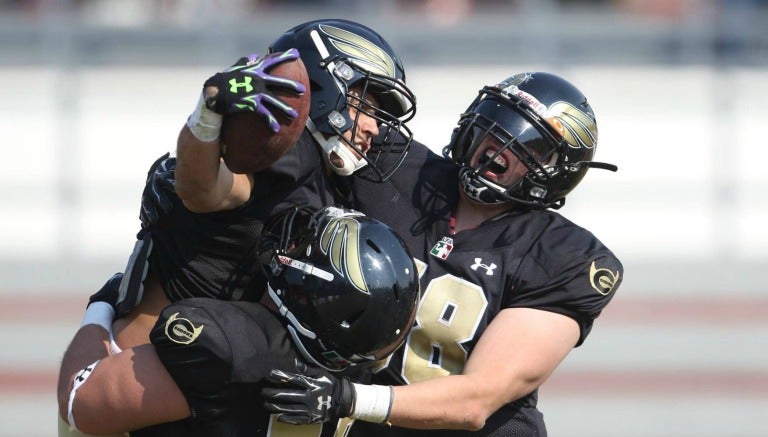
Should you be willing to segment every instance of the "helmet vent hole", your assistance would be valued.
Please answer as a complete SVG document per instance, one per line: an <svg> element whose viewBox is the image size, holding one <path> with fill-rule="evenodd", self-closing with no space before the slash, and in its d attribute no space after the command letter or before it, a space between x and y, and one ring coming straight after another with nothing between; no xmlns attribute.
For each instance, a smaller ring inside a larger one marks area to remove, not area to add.
<svg viewBox="0 0 768 437"><path fill-rule="evenodd" d="M370 240L366 240L367 244L375 251L378 253L382 253L382 250L376 245L374 241Z"/></svg>
<svg viewBox="0 0 768 437"><path fill-rule="evenodd" d="M396 302L399 302L400 298L400 292L399 288L397 284L394 284L392 288L394 297Z"/></svg>

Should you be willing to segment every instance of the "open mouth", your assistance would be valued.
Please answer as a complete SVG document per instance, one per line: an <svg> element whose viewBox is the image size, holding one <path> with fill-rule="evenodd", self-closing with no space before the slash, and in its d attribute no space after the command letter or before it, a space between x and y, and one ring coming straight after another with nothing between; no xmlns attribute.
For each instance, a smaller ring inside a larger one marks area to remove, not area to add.
<svg viewBox="0 0 768 437"><path fill-rule="evenodd" d="M509 164L506 158L496 150L488 148L479 158L478 163L481 168L484 168L484 176L490 176L494 179L498 179L500 177L507 171Z"/></svg>

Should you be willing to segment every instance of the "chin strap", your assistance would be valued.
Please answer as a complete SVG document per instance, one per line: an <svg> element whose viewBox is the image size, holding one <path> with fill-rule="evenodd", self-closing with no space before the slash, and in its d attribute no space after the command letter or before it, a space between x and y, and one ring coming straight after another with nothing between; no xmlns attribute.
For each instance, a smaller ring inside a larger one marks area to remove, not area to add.
<svg viewBox="0 0 768 437"><path fill-rule="evenodd" d="M340 135L334 135L327 139L316 127L311 119L307 119L306 126L323 151L324 158L329 167L337 174L341 176L349 176L369 163L364 159L357 159L353 153L348 148L342 139ZM338 155L344 164L341 168L334 165L330 158L332 152Z"/></svg>
<svg viewBox="0 0 768 437"><path fill-rule="evenodd" d="M276 291L268 283L267 288L269 296L278 308L279 313L288 321L286 328L293 341L294 345L301 355L305 360L330 372L336 372L341 369L333 369L325 365L315 358L307 349L302 340L302 337L314 340L317 338L315 333L303 327L295 316L284 304Z"/></svg>
<svg viewBox="0 0 768 437"><path fill-rule="evenodd" d="M594 168L608 170L614 172L618 170L617 166L613 164L600 162L590 161L582 161L574 164L573 167L575 171L581 167Z"/></svg>

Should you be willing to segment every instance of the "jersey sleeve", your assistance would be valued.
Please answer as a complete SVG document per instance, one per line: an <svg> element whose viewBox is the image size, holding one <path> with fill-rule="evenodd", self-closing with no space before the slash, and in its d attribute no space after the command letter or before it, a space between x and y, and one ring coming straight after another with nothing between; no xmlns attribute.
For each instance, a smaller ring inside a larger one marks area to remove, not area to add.
<svg viewBox="0 0 768 437"><path fill-rule="evenodd" d="M265 324L276 334L285 333L282 327L260 304L244 302L229 302L204 298L193 298L176 302L163 310L150 335L150 339L160 359L186 398L196 420L210 420L224 415L236 399L242 400L243 393L258 393L252 386L261 382L269 370L278 363L273 357L287 356L288 340L276 341L265 330Z"/></svg>
<svg viewBox="0 0 768 437"><path fill-rule="evenodd" d="M615 255L590 234L578 228L564 228L550 233L537 244L521 264L517 276L519 280L514 286L514 291L507 294L505 307L527 307L559 313L572 318L579 324L580 336L576 346L581 345L589 334L595 320L613 297L623 278L623 266Z"/></svg>

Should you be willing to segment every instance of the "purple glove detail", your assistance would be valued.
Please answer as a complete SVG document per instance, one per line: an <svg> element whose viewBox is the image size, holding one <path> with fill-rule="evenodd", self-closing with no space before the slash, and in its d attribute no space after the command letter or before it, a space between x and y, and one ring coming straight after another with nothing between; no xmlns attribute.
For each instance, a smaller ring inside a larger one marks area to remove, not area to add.
<svg viewBox="0 0 768 437"><path fill-rule="evenodd" d="M289 118L296 118L299 112L281 100L271 92L269 88L276 88L287 89L298 94L306 92L305 86L301 83L279 76L268 74L269 70L276 65L299 58L299 53L297 49L290 49L283 52L271 53L262 58L255 54L242 58L230 68L211 77L205 82L204 87L215 86L220 90L215 96L206 100L206 106L213 111L222 115L228 113L253 111L265 119L273 132L278 132L280 128L279 123L270 108L280 111Z"/></svg>

